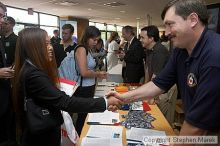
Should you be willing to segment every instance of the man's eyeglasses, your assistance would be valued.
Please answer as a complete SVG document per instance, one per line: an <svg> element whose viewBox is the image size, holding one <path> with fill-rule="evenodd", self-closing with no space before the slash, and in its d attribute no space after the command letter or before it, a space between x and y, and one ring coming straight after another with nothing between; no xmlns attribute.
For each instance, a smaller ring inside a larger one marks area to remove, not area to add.
<svg viewBox="0 0 220 146"><path fill-rule="evenodd" d="M5 15L0 15L0 19L4 19L2 20L7 21L7 13L3 14Z"/></svg>

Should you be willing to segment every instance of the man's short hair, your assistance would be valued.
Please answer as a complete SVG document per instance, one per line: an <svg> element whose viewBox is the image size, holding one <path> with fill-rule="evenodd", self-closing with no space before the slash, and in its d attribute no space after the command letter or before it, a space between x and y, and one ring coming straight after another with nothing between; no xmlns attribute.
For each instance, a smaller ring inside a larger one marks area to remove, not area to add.
<svg viewBox="0 0 220 146"><path fill-rule="evenodd" d="M7 11L6 6L1 2L0 3L0 8L2 8L6 13Z"/></svg>
<svg viewBox="0 0 220 146"><path fill-rule="evenodd" d="M158 42L160 39L159 34L159 30L157 26L153 25L148 25L150 26L147 26L141 29L141 31L147 31L147 36L149 37L153 37L155 42Z"/></svg>
<svg viewBox="0 0 220 146"><path fill-rule="evenodd" d="M163 21L165 16L165 15L169 8L174 7L175 9L175 14L179 15L180 16L185 20L191 13L196 13L198 15L199 19L202 23L203 25L207 25L208 23L208 13L205 1L203 0L171 0L171 1L167 3L167 4L164 8L161 14L161 17Z"/></svg>
<svg viewBox="0 0 220 146"><path fill-rule="evenodd" d="M59 30L57 29L53 31L54 34L59 32Z"/></svg>
<svg viewBox="0 0 220 146"><path fill-rule="evenodd" d="M7 22L8 22L14 26L16 23L15 19L13 17L7 16Z"/></svg>
<svg viewBox="0 0 220 146"><path fill-rule="evenodd" d="M131 33L129 34L135 35L134 30L132 26L126 25L128 26L123 26L125 27L121 28L125 30L125 32Z"/></svg>
<svg viewBox="0 0 220 146"><path fill-rule="evenodd" d="M70 24L64 24L62 28L63 30L66 29L70 29L71 33L74 33L74 27Z"/></svg>

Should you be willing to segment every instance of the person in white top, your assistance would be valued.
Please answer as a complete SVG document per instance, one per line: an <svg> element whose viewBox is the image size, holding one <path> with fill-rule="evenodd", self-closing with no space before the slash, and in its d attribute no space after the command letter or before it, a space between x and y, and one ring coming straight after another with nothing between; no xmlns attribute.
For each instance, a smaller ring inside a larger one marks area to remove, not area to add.
<svg viewBox="0 0 220 146"><path fill-rule="evenodd" d="M108 47L107 62L108 70L110 70L115 66L118 64L118 60L117 53L119 49L119 43L118 45L117 41L119 37L118 33L116 32L112 32L110 37L108 41L109 42Z"/></svg>

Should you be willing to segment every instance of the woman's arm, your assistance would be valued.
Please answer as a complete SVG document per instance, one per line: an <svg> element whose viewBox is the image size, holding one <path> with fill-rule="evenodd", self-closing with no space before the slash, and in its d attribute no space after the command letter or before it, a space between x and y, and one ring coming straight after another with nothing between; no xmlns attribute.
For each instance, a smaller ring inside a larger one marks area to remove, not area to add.
<svg viewBox="0 0 220 146"><path fill-rule="evenodd" d="M88 67L86 49L84 47L80 47L76 50L75 54L76 60L78 64L80 71L82 77L92 77L105 78L107 77L107 73L103 71L98 72L92 71L94 70L89 70Z"/></svg>

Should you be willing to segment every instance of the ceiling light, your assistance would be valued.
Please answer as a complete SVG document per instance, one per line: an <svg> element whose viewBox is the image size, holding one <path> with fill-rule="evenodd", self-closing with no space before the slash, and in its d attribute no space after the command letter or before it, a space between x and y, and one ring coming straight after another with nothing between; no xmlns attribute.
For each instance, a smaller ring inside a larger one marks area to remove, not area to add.
<svg viewBox="0 0 220 146"><path fill-rule="evenodd" d="M118 2L109 2L102 5L107 6L116 7L126 5L124 3Z"/></svg>
<svg viewBox="0 0 220 146"><path fill-rule="evenodd" d="M121 13L125 13L125 11L120 11Z"/></svg>
<svg viewBox="0 0 220 146"><path fill-rule="evenodd" d="M54 3L55 4L65 6L74 6L80 4L78 2L66 1L63 1Z"/></svg>

